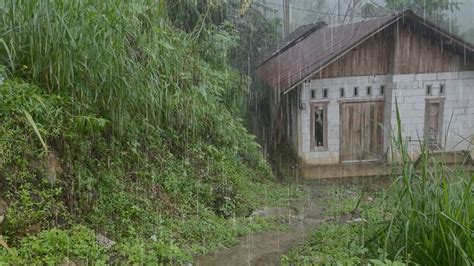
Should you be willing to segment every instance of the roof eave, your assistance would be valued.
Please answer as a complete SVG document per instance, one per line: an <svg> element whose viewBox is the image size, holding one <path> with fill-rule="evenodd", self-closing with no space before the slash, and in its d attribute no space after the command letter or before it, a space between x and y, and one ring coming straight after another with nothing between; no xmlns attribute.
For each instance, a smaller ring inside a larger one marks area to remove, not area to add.
<svg viewBox="0 0 474 266"><path fill-rule="evenodd" d="M430 21L421 17L417 15L411 10L406 10L401 12L396 15L390 20L376 30L369 34L364 38L360 41L349 47L343 51L335 55L321 67L307 75L303 78L289 87L289 88L283 91L284 95L288 93L296 87L306 81L311 77L323 70L346 54L354 48L358 46L367 40L393 24L399 20L407 16L412 18L423 24L433 30L439 33L445 37L451 39L459 45L470 51L474 53L474 47L469 43L465 41L461 38L452 33L449 33L444 30Z"/></svg>

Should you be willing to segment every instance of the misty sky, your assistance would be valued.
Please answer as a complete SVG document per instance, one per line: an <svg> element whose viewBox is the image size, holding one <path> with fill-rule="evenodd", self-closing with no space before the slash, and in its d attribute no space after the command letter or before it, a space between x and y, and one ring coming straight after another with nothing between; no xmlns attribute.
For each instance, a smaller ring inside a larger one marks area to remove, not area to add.
<svg viewBox="0 0 474 266"><path fill-rule="evenodd" d="M337 14L337 6L338 0L326 0L326 4L324 7L318 6L314 0L290 0L290 5L293 7L290 10L290 20L291 30L300 25L310 23L322 19L330 23L334 23L337 22L337 18L342 18L342 16L332 15L328 15L304 10L316 10L326 12L332 14ZM454 13L448 14L451 17L455 17L461 26L461 32L474 27L474 0L456 0L461 3L461 10ZM267 6L276 9L278 13L274 15L281 17L282 15L282 8L283 0L266 0ZM347 9L348 4L351 0L339 0L341 4L341 13L344 14ZM384 6L384 0L373 0L377 3ZM256 0L261 2L264 0ZM357 21L357 18L353 19Z"/></svg>

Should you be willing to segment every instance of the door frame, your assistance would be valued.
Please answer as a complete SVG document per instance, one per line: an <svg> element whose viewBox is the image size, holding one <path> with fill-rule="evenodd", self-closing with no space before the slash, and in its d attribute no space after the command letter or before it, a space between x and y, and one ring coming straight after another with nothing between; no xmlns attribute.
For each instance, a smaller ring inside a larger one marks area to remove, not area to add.
<svg viewBox="0 0 474 266"><path fill-rule="evenodd" d="M342 154L341 150L342 150L343 125L342 120L343 122L343 111L342 109L344 104L349 103L357 103L376 102L380 102L383 104L382 111L384 111L386 106L385 103L385 97L373 97L375 98L361 99L342 99L338 100L339 108L339 159L340 163L373 162L378 162L383 160L384 159L379 159L357 160L342 160ZM385 116L386 115L382 114L382 123L385 128ZM384 139L385 131L384 129L382 136L382 145L384 145Z"/></svg>
<svg viewBox="0 0 474 266"><path fill-rule="evenodd" d="M436 96L434 97L426 97L425 100L425 111L423 123L423 127L424 127L423 131L424 133L423 140L425 140L427 135L428 135L427 119L429 116L429 111L427 107L432 103L438 103L439 105L438 116L438 128L437 145L438 149L432 149L435 150L441 150L443 146L442 143L444 115L444 111L445 107L444 106L445 98L444 96L438 97L440 96Z"/></svg>

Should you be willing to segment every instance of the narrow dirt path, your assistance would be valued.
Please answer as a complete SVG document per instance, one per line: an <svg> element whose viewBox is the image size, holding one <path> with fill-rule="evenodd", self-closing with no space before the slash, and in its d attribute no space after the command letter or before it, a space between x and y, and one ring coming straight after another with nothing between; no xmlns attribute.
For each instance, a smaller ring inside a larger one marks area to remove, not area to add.
<svg viewBox="0 0 474 266"><path fill-rule="evenodd" d="M330 219L322 216L323 208L321 200L324 193L324 186L311 185L310 192L305 202L300 202L299 211L297 212L289 208L278 208L278 213L274 216L288 220L289 229L282 231L278 230L255 234L248 235L239 239L239 244L233 247L219 250L213 253L196 257L193 264L196 265L278 265L280 260L280 256L284 254L293 246L304 241L308 234L313 229L319 224Z"/></svg>
<svg viewBox="0 0 474 266"><path fill-rule="evenodd" d="M241 238L239 245L226 249L222 249L212 254L197 257L194 262L195 265L275 265L279 264L279 258L288 251L290 247L304 241L309 231L325 220L321 218L310 218L305 216L304 221L298 225L290 225L290 229L286 231L270 231L262 233L249 235ZM315 214L315 216L320 216L320 214Z"/></svg>
<svg viewBox="0 0 474 266"><path fill-rule="evenodd" d="M365 183L369 183L378 187L383 186L387 183L387 179L379 178L346 178L341 179L320 180L307 182L306 186L309 188L309 194L304 202L292 203L289 207L296 207L300 210L297 212L292 208L277 208L278 213L274 216L284 218L288 221L289 229L284 231L270 231L262 233L248 235L239 239L239 244L233 247L219 250L213 253L208 254L195 257L193 265L279 265L281 255L283 255L292 247L305 241L309 233L321 223L335 218L323 215L325 198L329 197L328 188L335 185L348 188ZM350 215L343 215L337 219L342 221L354 218Z"/></svg>

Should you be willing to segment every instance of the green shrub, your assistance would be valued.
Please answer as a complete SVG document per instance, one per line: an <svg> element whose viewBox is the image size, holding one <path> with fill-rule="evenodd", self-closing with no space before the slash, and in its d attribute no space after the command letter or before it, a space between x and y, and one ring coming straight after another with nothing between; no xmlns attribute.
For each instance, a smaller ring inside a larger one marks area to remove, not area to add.
<svg viewBox="0 0 474 266"><path fill-rule="evenodd" d="M7 235L13 238L14 236L18 237L31 233L35 233L44 228L48 228L53 227L59 223L66 224L68 221L69 216L67 211L60 199L61 189L57 187L42 187L40 189L32 187L30 183L26 183L20 187L14 200L8 209L6 215L7 218L4 224L5 231ZM44 185L48 186L49 184Z"/></svg>
<svg viewBox="0 0 474 266"><path fill-rule="evenodd" d="M106 250L101 247L97 244L95 235L92 231L82 226L76 226L69 230L52 229L43 231L37 235L24 238L20 241L20 247L12 249L9 253L0 249L0 263L16 265L56 265L68 261L80 262L88 264L94 262L94 264L104 264L109 259L106 254Z"/></svg>
<svg viewBox="0 0 474 266"><path fill-rule="evenodd" d="M324 223L317 228L309 238L308 242L291 250L288 254L282 257L282 262L286 264L324 265L354 265L361 264L368 251L364 242L366 239L364 234L367 229L367 225L363 223L344 224L330 223Z"/></svg>
<svg viewBox="0 0 474 266"><path fill-rule="evenodd" d="M119 244L114 248L120 257L118 258L132 264L149 265L179 263L190 261L191 259L190 255L182 250L175 244L166 244L159 242L155 243L151 242L145 242L142 240L128 240L127 242Z"/></svg>

